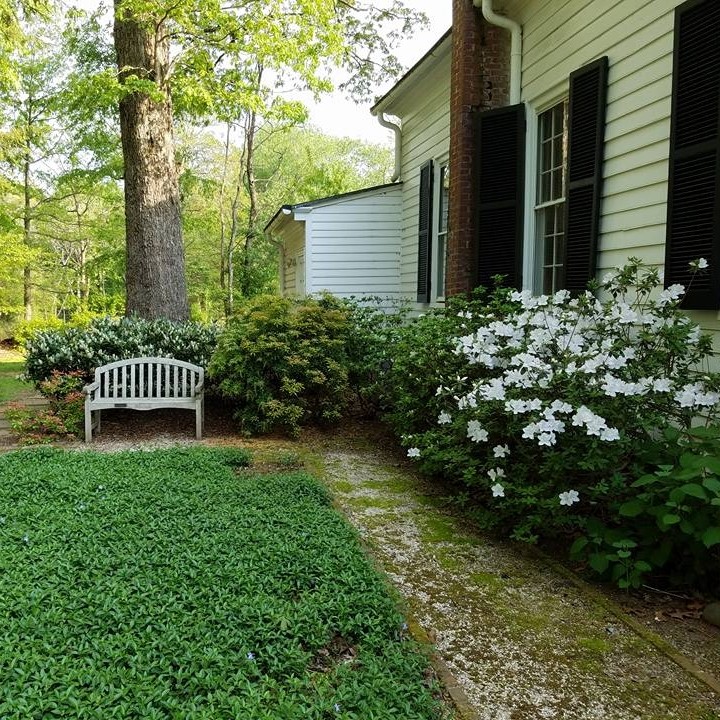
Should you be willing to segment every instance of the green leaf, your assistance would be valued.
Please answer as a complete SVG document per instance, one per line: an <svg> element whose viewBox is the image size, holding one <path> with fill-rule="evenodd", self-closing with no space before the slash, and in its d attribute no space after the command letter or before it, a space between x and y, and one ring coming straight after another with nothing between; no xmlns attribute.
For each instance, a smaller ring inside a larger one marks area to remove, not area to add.
<svg viewBox="0 0 720 720"><path fill-rule="evenodd" d="M631 487L640 487L652 484L658 482L659 479L657 475L653 474L647 474L642 476L631 484Z"/></svg>
<svg viewBox="0 0 720 720"><path fill-rule="evenodd" d="M646 503L642 500L638 498L626 502L621 505L618 511L620 514L626 517L635 517L643 513L646 508Z"/></svg>
<svg viewBox="0 0 720 720"><path fill-rule="evenodd" d="M702 481L702 485L709 490L717 494L720 494L720 479L713 477L707 477Z"/></svg>
<svg viewBox="0 0 720 720"><path fill-rule="evenodd" d="M706 547L709 548L715 545L720 544L720 526L713 526L708 528L703 532L702 536L702 540Z"/></svg>
<svg viewBox="0 0 720 720"><path fill-rule="evenodd" d="M569 552L571 557L575 557L579 555L582 550L589 544L589 539L585 536L579 536L573 543L570 548Z"/></svg>
<svg viewBox="0 0 720 720"><path fill-rule="evenodd" d="M687 431L687 435L700 439L720 439L720 426L711 426L709 427L695 427Z"/></svg>
<svg viewBox="0 0 720 720"><path fill-rule="evenodd" d="M696 468L700 465L698 463L699 458L695 453L691 452L685 452L680 456L679 461L680 466L685 469Z"/></svg>
<svg viewBox="0 0 720 720"><path fill-rule="evenodd" d="M589 556L589 566L599 574L601 574L605 572L609 566L609 561L608 557L604 554L599 553L595 553Z"/></svg>
<svg viewBox="0 0 720 720"><path fill-rule="evenodd" d="M701 463L702 467L706 468L716 474L720 476L720 458L712 456L701 456Z"/></svg>
<svg viewBox="0 0 720 720"><path fill-rule="evenodd" d="M664 525L669 526L679 523L681 521L681 517L679 515L672 513L668 513L662 516L661 521Z"/></svg>
<svg viewBox="0 0 720 720"><path fill-rule="evenodd" d="M703 500L707 499L707 494L705 489L702 485L695 483L690 483L683 485L680 489L687 495L698 498Z"/></svg>

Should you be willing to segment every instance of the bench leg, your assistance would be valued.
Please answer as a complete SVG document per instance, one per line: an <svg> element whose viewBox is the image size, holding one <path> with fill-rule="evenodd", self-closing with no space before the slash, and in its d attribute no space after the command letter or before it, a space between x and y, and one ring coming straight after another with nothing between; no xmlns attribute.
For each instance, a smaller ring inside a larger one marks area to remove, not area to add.
<svg viewBox="0 0 720 720"><path fill-rule="evenodd" d="M90 443L92 440L92 412L90 408L86 404L85 411L85 443Z"/></svg>
<svg viewBox="0 0 720 720"><path fill-rule="evenodd" d="M204 422L204 397L201 397L196 403L196 439L201 440L202 438Z"/></svg>

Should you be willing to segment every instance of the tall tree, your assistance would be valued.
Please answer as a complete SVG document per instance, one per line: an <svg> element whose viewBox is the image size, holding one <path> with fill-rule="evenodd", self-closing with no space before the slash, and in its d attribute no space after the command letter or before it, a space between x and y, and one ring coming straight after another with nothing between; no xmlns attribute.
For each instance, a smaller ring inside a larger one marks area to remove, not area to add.
<svg viewBox="0 0 720 720"><path fill-rule="evenodd" d="M230 108L257 109L259 88L253 81L258 65L273 73L283 85L309 88L317 92L330 89L326 67L343 66L349 71L346 89L365 95L379 78L399 70L390 48L396 39L411 32L415 23L424 19L422 15L404 7L401 0L391 0L384 9L355 0L252 0L224 5L196 0L167 0L150 3L145 0L114 0L115 14L114 35L122 94L120 113L126 183L128 312L150 317L163 316L178 319L187 317L188 307L184 279L177 170L174 163L173 130L173 97L181 113L227 118Z"/></svg>
<svg viewBox="0 0 720 720"><path fill-rule="evenodd" d="M58 151L60 139L56 120L61 94L60 87L63 55L43 34L41 26L35 25L27 40L12 55L15 78L13 87L0 91L3 108L2 126L0 130L0 164L22 189L22 203L17 217L22 226L24 244L29 251L36 245L37 237L35 225L45 200L47 186L40 188L38 168L51 164ZM24 268L24 312L26 321L33 319L33 265L29 261ZM24 255L30 260L34 255L29 252Z"/></svg>
<svg viewBox="0 0 720 720"><path fill-rule="evenodd" d="M45 17L49 14L50 4L47 0L0 0L0 86L11 86L15 84L17 77L12 60L12 54L22 47L26 39L22 23L23 19L30 19L36 17Z"/></svg>
<svg viewBox="0 0 720 720"><path fill-rule="evenodd" d="M120 81L129 90L120 101L119 111L124 164L126 223L126 314L149 318L164 317L175 320L186 320L189 315L181 225L179 185L174 151L172 107L169 82L170 66L170 38L166 22L162 17L153 25L142 24L121 0L115 0L114 35Z"/></svg>

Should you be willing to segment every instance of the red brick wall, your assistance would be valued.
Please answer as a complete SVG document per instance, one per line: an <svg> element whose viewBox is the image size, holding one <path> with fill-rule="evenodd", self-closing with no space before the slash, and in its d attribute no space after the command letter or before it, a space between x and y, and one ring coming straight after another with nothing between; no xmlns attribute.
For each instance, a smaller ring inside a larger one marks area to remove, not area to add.
<svg viewBox="0 0 720 720"><path fill-rule="evenodd" d="M475 146L474 117L478 112L508 104L510 34L498 27L488 25L482 17L480 9L473 6L472 0L453 0L453 19L450 116L450 186L448 250L446 277L446 296L465 293L474 287L477 227L476 202L474 198L476 150Z"/></svg>

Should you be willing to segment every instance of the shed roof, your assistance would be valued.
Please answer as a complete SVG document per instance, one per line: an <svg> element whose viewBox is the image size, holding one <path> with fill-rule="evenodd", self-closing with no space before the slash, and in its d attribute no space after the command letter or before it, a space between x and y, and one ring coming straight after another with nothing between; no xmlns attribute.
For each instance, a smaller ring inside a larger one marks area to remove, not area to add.
<svg viewBox="0 0 720 720"><path fill-rule="evenodd" d="M296 210L312 209L319 206L327 204L332 204L336 202L343 202L348 199L370 193L389 188L399 187L401 183L398 182L394 183L388 183L339 194L334 195L294 204L286 204L281 206L265 226L264 232L268 232L281 216L293 214Z"/></svg>

